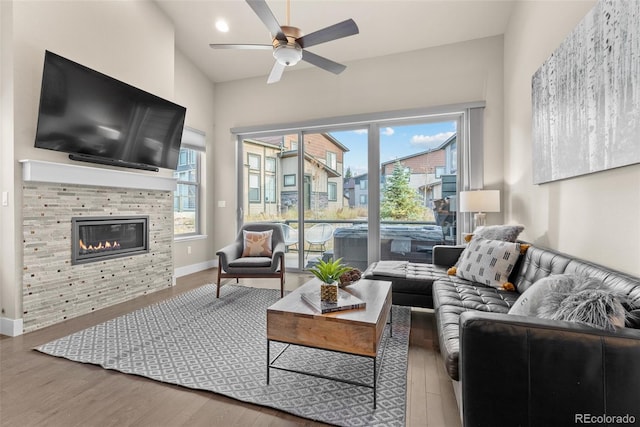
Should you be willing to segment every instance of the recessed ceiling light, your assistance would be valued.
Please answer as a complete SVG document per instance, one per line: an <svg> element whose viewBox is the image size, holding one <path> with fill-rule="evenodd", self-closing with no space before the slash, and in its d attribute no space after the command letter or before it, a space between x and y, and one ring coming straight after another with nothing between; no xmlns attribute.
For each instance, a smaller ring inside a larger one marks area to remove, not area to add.
<svg viewBox="0 0 640 427"><path fill-rule="evenodd" d="M225 32L225 33L229 31L229 27L226 21L222 19L220 19L216 21L215 26L217 30L221 32Z"/></svg>

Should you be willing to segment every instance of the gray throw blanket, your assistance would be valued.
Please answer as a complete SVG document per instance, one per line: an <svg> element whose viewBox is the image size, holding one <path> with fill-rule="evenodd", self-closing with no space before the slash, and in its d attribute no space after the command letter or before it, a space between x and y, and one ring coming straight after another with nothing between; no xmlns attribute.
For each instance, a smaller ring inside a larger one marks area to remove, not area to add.
<svg viewBox="0 0 640 427"><path fill-rule="evenodd" d="M371 274L377 276L396 277L405 278L407 269L408 261L380 261L375 264L371 270Z"/></svg>

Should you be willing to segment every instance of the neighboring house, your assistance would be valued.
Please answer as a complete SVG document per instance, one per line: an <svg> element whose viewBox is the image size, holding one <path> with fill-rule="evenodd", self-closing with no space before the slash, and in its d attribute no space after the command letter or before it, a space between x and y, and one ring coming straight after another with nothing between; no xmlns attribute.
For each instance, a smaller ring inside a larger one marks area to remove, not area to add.
<svg viewBox="0 0 640 427"><path fill-rule="evenodd" d="M344 182L344 186L345 196L348 200L348 206L351 208L356 208L361 207L366 208L368 205L368 174L364 173L350 178Z"/></svg>
<svg viewBox="0 0 640 427"><path fill-rule="evenodd" d="M381 164L382 183L384 183L387 176L391 175L396 164L398 161L404 167L409 169L411 174L409 185L419 194L424 206L433 207L433 201L444 198L449 194L443 194L443 177L450 175L455 175L457 171L457 149L456 134L454 134L439 146L433 149L385 162Z"/></svg>
<svg viewBox="0 0 640 427"><path fill-rule="evenodd" d="M361 207L366 208L368 205L368 174L366 173L353 177L354 181L354 207Z"/></svg>
<svg viewBox="0 0 640 427"><path fill-rule="evenodd" d="M345 179L343 183L343 190L345 201L345 206L348 206L350 208L355 208L355 181L353 177Z"/></svg>
<svg viewBox="0 0 640 427"><path fill-rule="evenodd" d="M297 208L299 200L297 164L298 148L297 135L282 136L244 140L245 169L244 178L245 212L250 215L276 216L285 211ZM344 203L342 176L344 170L343 157L348 148L327 133L305 135L305 156L303 181L305 198L304 203L304 210L332 210L342 208Z"/></svg>
<svg viewBox="0 0 640 427"><path fill-rule="evenodd" d="M253 215L264 214L268 216L278 215L280 207L278 190L282 177L279 157L281 152L281 138L274 138L248 139L244 140L243 177L244 181L243 192L244 208L247 215Z"/></svg>

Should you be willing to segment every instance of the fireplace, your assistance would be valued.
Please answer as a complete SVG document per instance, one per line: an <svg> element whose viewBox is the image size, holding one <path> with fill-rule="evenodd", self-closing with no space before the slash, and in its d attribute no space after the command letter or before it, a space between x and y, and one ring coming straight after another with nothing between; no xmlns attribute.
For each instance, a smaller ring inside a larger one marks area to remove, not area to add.
<svg viewBox="0 0 640 427"><path fill-rule="evenodd" d="M72 264L79 264L127 256L149 252L148 237L148 216L139 216L111 217L72 217Z"/></svg>

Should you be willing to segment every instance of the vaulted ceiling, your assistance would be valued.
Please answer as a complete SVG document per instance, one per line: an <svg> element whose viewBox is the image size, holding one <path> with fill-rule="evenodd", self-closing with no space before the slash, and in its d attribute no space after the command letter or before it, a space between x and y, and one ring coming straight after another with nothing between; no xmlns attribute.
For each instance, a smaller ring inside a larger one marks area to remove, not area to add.
<svg viewBox="0 0 640 427"><path fill-rule="evenodd" d="M351 61L382 56L503 34L506 28L514 0L489 1L485 0L290 0L290 25L298 27L306 34L350 18L354 19L361 31L357 35L311 47L311 52L348 66ZM275 61L270 50L214 50L209 47L209 43L226 43L269 44L272 39L267 29L244 0L156 0L160 7L174 23L176 46L214 82L222 82L261 76L267 77ZM268 5L281 25L287 25L286 14L287 4L286 0L267 0ZM220 19L227 20L230 29L226 34L215 29L215 22ZM292 69L311 67L309 63L301 62Z"/></svg>

